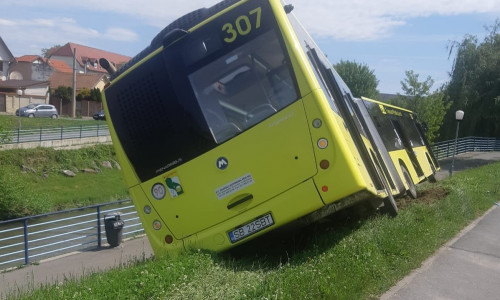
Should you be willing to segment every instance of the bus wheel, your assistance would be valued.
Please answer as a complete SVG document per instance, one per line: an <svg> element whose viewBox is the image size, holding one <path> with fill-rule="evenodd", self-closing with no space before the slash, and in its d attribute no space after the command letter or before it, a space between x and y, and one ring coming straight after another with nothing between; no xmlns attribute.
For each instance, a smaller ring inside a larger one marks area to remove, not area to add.
<svg viewBox="0 0 500 300"><path fill-rule="evenodd" d="M407 193L411 198L416 199L417 197L417 193L415 185L409 173L405 167L401 165L401 169L403 174L404 180L405 180L408 187Z"/></svg>

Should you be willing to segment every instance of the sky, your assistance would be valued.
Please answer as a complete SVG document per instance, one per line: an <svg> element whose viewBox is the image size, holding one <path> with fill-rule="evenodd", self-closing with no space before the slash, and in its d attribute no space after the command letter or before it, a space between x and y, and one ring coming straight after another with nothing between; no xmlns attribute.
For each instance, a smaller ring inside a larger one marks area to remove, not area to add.
<svg viewBox="0 0 500 300"><path fill-rule="evenodd" d="M341 60L347 60L366 65L373 71L379 81L378 90L382 93L401 93L401 82L405 77L405 71L412 70L419 75L419 80L424 81L429 75L434 81L434 90L447 82L452 68L454 55L449 55L451 41L462 41L466 34L475 35L481 41L489 31L484 27L491 27L500 16L500 0L286 0L295 7L293 12L313 37L332 63L336 64ZM171 22L185 14L198 8L213 6L219 0L87 0L79 1L57 0L2 0L0 12L0 35L14 56L31 55L41 55L42 49L71 42L125 55L134 56L147 47L156 34Z"/></svg>

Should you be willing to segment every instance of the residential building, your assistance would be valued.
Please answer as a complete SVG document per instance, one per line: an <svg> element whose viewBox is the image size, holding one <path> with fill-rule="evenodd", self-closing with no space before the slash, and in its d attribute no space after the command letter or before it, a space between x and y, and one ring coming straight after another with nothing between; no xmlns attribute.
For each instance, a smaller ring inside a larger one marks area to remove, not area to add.
<svg viewBox="0 0 500 300"><path fill-rule="evenodd" d="M76 94L79 94L84 88L91 90L95 88L102 90L107 81L106 74L84 74L76 73ZM76 109L77 115L84 116L91 116L96 112L102 109L102 102L83 100L81 101L76 101ZM54 90L61 86L72 87L73 79L72 73L54 72L50 78L50 86L51 90ZM61 99L52 96L50 100L50 104L53 104L58 110L61 115L70 115L71 105L69 101L64 101Z"/></svg>
<svg viewBox="0 0 500 300"><path fill-rule="evenodd" d="M9 67L11 63L15 62L15 58L1 37L0 38L0 81L4 81L7 80L9 73Z"/></svg>
<svg viewBox="0 0 500 300"><path fill-rule="evenodd" d="M6 80L4 81L0 81L0 113L2 112L10 114L15 114L15 111L20 107L26 106L31 103L36 103L45 104L49 103L49 81L20 80ZM21 90L21 95L18 95L18 90Z"/></svg>
<svg viewBox="0 0 500 300"><path fill-rule="evenodd" d="M105 58L117 67L129 61L131 57L118 54L74 43L68 43L63 46L50 51L47 55L51 60L59 60L64 62L69 66L73 67L73 57L75 49L76 51L76 68L77 72L86 74L90 73L99 74L107 74L106 70L100 66L99 61L100 58Z"/></svg>

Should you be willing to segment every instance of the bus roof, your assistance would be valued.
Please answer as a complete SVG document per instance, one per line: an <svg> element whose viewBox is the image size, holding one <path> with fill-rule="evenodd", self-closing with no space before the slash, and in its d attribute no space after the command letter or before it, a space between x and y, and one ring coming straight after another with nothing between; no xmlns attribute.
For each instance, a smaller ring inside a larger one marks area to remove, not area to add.
<svg viewBox="0 0 500 300"><path fill-rule="evenodd" d="M388 107L395 109L396 109L407 112L412 114L416 114L413 111L403 108L386 103L372 99L364 97L361 97L361 99L367 101L371 102Z"/></svg>

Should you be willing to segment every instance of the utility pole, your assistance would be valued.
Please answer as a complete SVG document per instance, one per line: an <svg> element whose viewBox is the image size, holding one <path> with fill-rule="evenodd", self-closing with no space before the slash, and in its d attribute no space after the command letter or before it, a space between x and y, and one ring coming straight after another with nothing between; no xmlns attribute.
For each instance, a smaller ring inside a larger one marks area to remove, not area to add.
<svg viewBox="0 0 500 300"><path fill-rule="evenodd" d="M72 90L71 109L71 117L74 118L76 117L76 48L74 48L73 59L73 73Z"/></svg>

